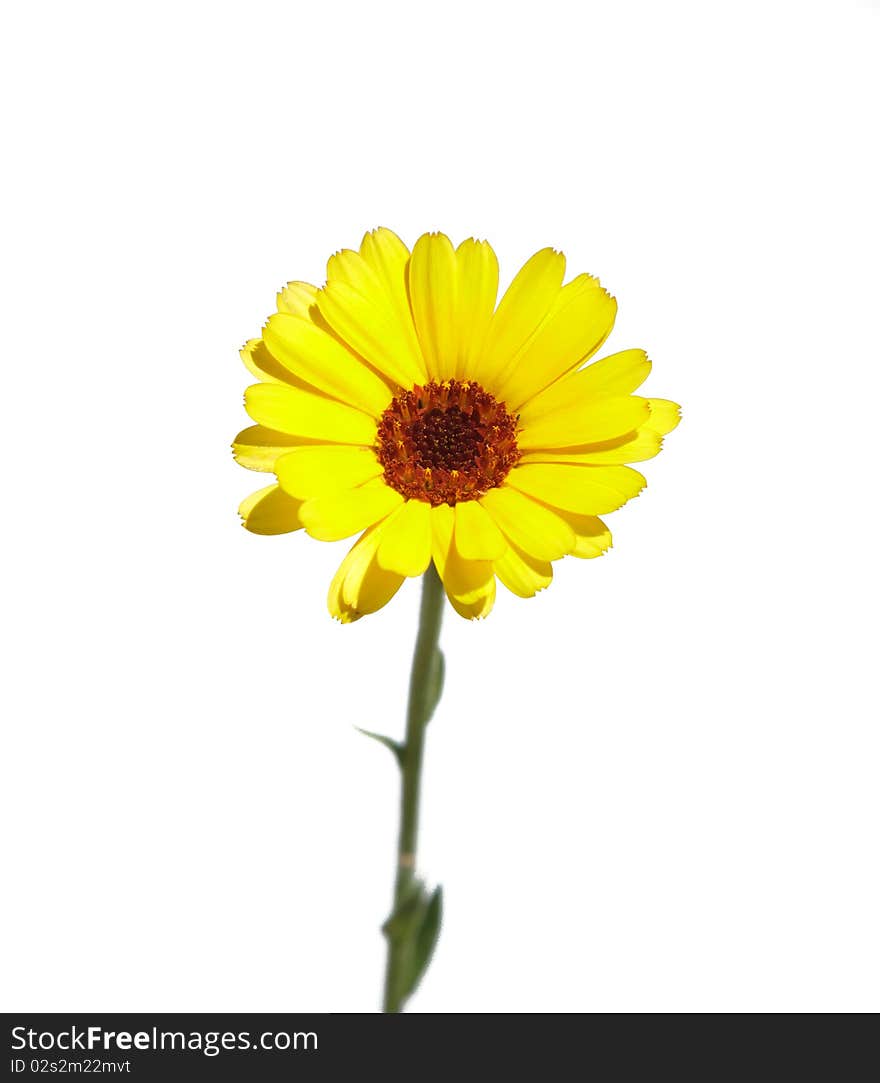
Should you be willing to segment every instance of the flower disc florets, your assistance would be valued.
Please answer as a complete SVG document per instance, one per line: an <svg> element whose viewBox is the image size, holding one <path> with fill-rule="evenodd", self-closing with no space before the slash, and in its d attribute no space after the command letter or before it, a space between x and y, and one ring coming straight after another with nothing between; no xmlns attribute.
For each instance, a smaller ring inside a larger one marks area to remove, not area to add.
<svg viewBox="0 0 880 1083"><path fill-rule="evenodd" d="M521 456L516 441L517 419L497 400L477 383L452 379L441 383L433 381L398 394L382 415L378 425L377 452L387 483L407 498L418 499L437 505L476 499L501 483Z"/></svg>

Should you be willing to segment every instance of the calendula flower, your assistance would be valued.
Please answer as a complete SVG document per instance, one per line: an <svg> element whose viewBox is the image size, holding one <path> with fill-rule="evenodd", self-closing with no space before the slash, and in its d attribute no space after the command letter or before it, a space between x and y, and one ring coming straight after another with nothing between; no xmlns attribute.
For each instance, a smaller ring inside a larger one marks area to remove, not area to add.
<svg viewBox="0 0 880 1083"><path fill-rule="evenodd" d="M595 277L582 273L563 286L565 258L549 247L536 253L521 269L496 307L499 265L490 244L470 239L455 248L443 233L424 234L410 251L392 231L382 228L366 234L358 252L345 250L330 258L323 289L295 281L282 290L261 337L247 342L241 357L259 382L246 389L245 406L255 425L238 434L233 449L242 466L275 474L278 482L251 495L239 509L247 529L269 535L302 529L321 542L359 535L329 587L330 614L346 623L385 606L407 577L420 576L433 560L451 604L462 617L483 618L493 607L497 578L516 595L528 598L551 583L553 562L564 556L596 558L611 546L611 535L599 516L614 511L645 488L645 478L628 464L652 458L680 416L676 404L635 394L652 367L644 350L631 348L585 365L611 333L617 304Z"/></svg>

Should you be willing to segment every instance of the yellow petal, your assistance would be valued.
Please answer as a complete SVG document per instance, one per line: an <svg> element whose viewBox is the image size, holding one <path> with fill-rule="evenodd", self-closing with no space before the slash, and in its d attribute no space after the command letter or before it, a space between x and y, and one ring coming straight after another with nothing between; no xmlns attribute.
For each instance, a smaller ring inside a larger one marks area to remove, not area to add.
<svg viewBox="0 0 880 1083"><path fill-rule="evenodd" d="M406 282L406 269L410 256L409 249L394 232L386 228L379 228L365 234L360 247L360 254L365 264L369 267L384 289L395 317L408 344L408 350L417 365L420 372L424 373L424 362L420 352L417 336L413 324ZM357 282L352 283L357 289Z"/></svg>
<svg viewBox="0 0 880 1083"><path fill-rule="evenodd" d="M275 468L279 482L287 493L302 500L355 488L383 473L383 468L371 449L354 447L347 445L318 445L290 450L276 461Z"/></svg>
<svg viewBox="0 0 880 1083"><path fill-rule="evenodd" d="M640 349L631 349L613 354L593 362L578 374L580 393L587 394L602 392L613 394L631 394L644 382L651 370L651 363L645 351Z"/></svg>
<svg viewBox="0 0 880 1083"><path fill-rule="evenodd" d="M552 580L552 564L547 561L539 561L511 545L507 549L502 557L494 561L495 570L498 577L508 590L519 597L528 598L533 597L537 592L546 588Z"/></svg>
<svg viewBox="0 0 880 1083"><path fill-rule="evenodd" d="M408 266L407 277L412 315L429 376L438 380L471 377L475 371L492 318L498 288L498 263L489 244L471 239L464 242L455 250L445 234L424 234L416 243Z"/></svg>
<svg viewBox="0 0 880 1083"><path fill-rule="evenodd" d="M278 293L276 298L278 311L309 318L309 312L316 303L318 288L308 283L295 281L289 283Z"/></svg>
<svg viewBox="0 0 880 1083"><path fill-rule="evenodd" d="M392 394L386 383L334 337L309 320L286 312L273 315L269 320L263 334L263 340L272 355L296 376L329 395L365 411L378 418L390 403Z"/></svg>
<svg viewBox="0 0 880 1083"><path fill-rule="evenodd" d="M431 508L432 555L450 603L459 614L468 619L475 619L487 616L494 604L496 590L494 572L491 562L478 560L465 560L457 550L454 538L454 527L455 515L452 507L444 504Z"/></svg>
<svg viewBox="0 0 880 1083"><path fill-rule="evenodd" d="M600 347L612 330L617 309L616 301L590 275L581 275L563 288L543 322L501 377L497 393L514 411L542 390L576 367Z"/></svg>
<svg viewBox="0 0 880 1083"><path fill-rule="evenodd" d="M408 286L413 319L429 377L441 380L451 375L455 361L457 341L457 277L456 254L448 237L441 233L422 235L414 246L408 267Z"/></svg>
<svg viewBox="0 0 880 1083"><path fill-rule="evenodd" d="M409 308L405 288L405 269L410 253L403 241L392 231L383 226L365 234L359 250L361 257L383 284L395 303L399 302L400 311L405 314Z"/></svg>
<svg viewBox="0 0 880 1083"><path fill-rule="evenodd" d="M456 323L458 338L457 350L451 375L460 379L474 378L484 347L497 297L499 273L497 257L488 242L470 239L463 242L456 250L457 277L458 281Z"/></svg>
<svg viewBox="0 0 880 1083"><path fill-rule="evenodd" d="M588 398L583 398L574 393L557 402L549 403L536 399L521 411L520 420L522 430L516 438L522 451L570 447L614 439L633 432L650 417L650 408L646 400L638 397L597 394ZM575 376L565 383L574 383Z"/></svg>
<svg viewBox="0 0 880 1083"><path fill-rule="evenodd" d="M570 555L580 558L594 558L602 555L612 546L612 535L602 520L594 516L583 515L560 509L557 513L570 524L576 535L576 543Z"/></svg>
<svg viewBox="0 0 880 1083"><path fill-rule="evenodd" d="M327 282L332 285L343 284L364 295L375 294L384 306L388 306L390 302L382 282L371 267L367 264L360 253L349 249L342 249L330 257L327 264Z"/></svg>
<svg viewBox="0 0 880 1083"><path fill-rule="evenodd" d="M371 446L376 439L376 422L361 411L323 396L275 384L256 384L246 389L245 406L248 413L258 424L292 435L324 440L330 443L345 443Z"/></svg>
<svg viewBox="0 0 880 1083"><path fill-rule="evenodd" d="M247 369L258 379L262 381L279 383L306 389L307 385L281 364L271 354L262 339L252 339L247 342L240 352L241 358Z"/></svg>
<svg viewBox="0 0 880 1083"><path fill-rule="evenodd" d="M326 287L318 293L317 303L321 313L328 323L351 347L384 375L405 389L425 380L426 370L413 324L406 289L405 271L408 255L405 246L388 230L378 230L364 238L360 254L345 250L328 260L328 279Z"/></svg>
<svg viewBox="0 0 880 1083"><path fill-rule="evenodd" d="M590 378L593 366L589 366L554 383L522 405L519 411L522 424L525 427L572 410L581 410L592 404L618 404L622 402L636 402L644 404L646 400L625 393L616 393L595 388ZM646 421L650 412L642 407L639 416Z"/></svg>
<svg viewBox="0 0 880 1083"><path fill-rule="evenodd" d="M496 595L496 582L492 564L488 562L465 561L458 557L452 560L445 584L446 593L451 605L459 615L469 620L482 619L488 616L494 606Z"/></svg>
<svg viewBox="0 0 880 1083"><path fill-rule="evenodd" d="M236 461L245 468L257 471L270 472L274 471L275 463L280 456L287 453L299 443L299 438L271 430L255 424L243 430L236 436L232 445L233 455Z"/></svg>
<svg viewBox="0 0 880 1083"><path fill-rule="evenodd" d="M302 503L292 498L282 491L278 485L270 485L252 494L241 503L239 510L245 528L254 533L264 535L273 535L291 532L301 528L299 513Z"/></svg>
<svg viewBox="0 0 880 1083"><path fill-rule="evenodd" d="M570 551L575 543L575 535L569 524L548 508L506 484L489 491L481 498L481 502L511 543L524 552L540 561L557 560Z"/></svg>
<svg viewBox="0 0 880 1083"><path fill-rule="evenodd" d="M474 378L483 383L487 390L495 393L495 381L542 321L559 294L565 269L565 257L551 248L545 248L530 258L516 276L502 298L490 323L482 356L474 366Z"/></svg>
<svg viewBox="0 0 880 1083"><path fill-rule="evenodd" d="M376 555L383 524L379 523L367 530L355 543L342 562L331 583L328 593L328 608L332 616L344 623L349 623L368 613L372 613L383 607L398 590L403 581L403 577L382 569L377 563Z"/></svg>
<svg viewBox="0 0 880 1083"><path fill-rule="evenodd" d="M681 415L681 410L678 404L671 401L651 398L646 400L650 410L650 417L646 423L646 427L662 436L672 431L678 425Z"/></svg>
<svg viewBox="0 0 880 1083"><path fill-rule="evenodd" d="M662 436L647 427L651 419L635 432L614 440L583 445L557 450L543 450L524 453L519 461L521 465L529 463L559 463L564 462L597 465L623 464L643 461L654 457L662 448Z"/></svg>
<svg viewBox="0 0 880 1083"><path fill-rule="evenodd" d="M454 531L456 548L464 559L473 560L495 560L501 557L507 547L506 539L488 512L477 500L460 501L455 507L455 518Z"/></svg>
<svg viewBox="0 0 880 1083"><path fill-rule="evenodd" d="M358 615L376 612L387 604L401 586L404 578L379 566L375 554L368 563L355 565L346 577L343 587L343 599Z"/></svg>
<svg viewBox="0 0 880 1083"><path fill-rule="evenodd" d="M330 615L341 623L348 624L358 619L361 615L345 602L342 595L342 589L344 581L354 559L352 554L359 543L360 539L354 545L338 568L331 581L327 596L327 605Z"/></svg>
<svg viewBox="0 0 880 1083"><path fill-rule="evenodd" d="M336 541L352 535L382 519L403 502L403 497L379 479L357 488L328 494L310 499L303 504L299 514L301 522L310 536L322 541Z"/></svg>
<svg viewBox="0 0 880 1083"><path fill-rule="evenodd" d="M398 385L408 388L426 379L424 362L412 353L396 318L389 308L380 302L374 302L343 282L329 283L319 295L318 303L320 311L329 324L341 337L378 370Z"/></svg>
<svg viewBox="0 0 880 1083"><path fill-rule="evenodd" d="M454 529L455 515L453 507L447 504L440 504L431 508L430 516L432 535L432 553L439 575L443 579L447 555L452 545Z"/></svg>
<svg viewBox="0 0 880 1083"><path fill-rule="evenodd" d="M616 510L646 487L646 481L640 473L626 466L600 466L563 464L529 464L516 467L507 478L508 484L543 503L582 514L595 515Z"/></svg>
<svg viewBox="0 0 880 1083"><path fill-rule="evenodd" d="M383 525L382 537L377 553L377 559L380 567L404 576L419 576L426 570L431 560L431 543L430 504L419 500L409 500L405 505L390 515Z"/></svg>

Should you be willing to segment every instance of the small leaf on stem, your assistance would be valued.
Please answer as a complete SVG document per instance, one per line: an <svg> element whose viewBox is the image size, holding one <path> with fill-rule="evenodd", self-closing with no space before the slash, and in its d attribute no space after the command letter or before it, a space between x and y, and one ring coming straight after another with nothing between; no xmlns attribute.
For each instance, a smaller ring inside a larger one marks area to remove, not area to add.
<svg viewBox="0 0 880 1083"><path fill-rule="evenodd" d="M404 747L401 743L386 735L371 731L355 726L354 728L363 735L376 741L388 748L393 754L401 769L403 765Z"/></svg>
<svg viewBox="0 0 880 1083"><path fill-rule="evenodd" d="M394 943L399 955L400 965L396 977L395 999L400 1008L414 991L427 969L439 936L442 919L442 888L438 885L430 895L421 881L413 881L409 891L382 927L382 931Z"/></svg>

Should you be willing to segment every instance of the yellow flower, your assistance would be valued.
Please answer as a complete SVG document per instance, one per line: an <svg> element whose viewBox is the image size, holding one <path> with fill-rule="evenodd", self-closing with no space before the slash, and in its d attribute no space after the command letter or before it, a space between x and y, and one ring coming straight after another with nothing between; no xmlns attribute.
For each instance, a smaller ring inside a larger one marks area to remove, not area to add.
<svg viewBox="0 0 880 1083"><path fill-rule="evenodd" d="M594 277L582 273L563 286L565 258L549 247L536 253L521 269L497 306L498 263L490 244L470 239L455 248L443 233L424 234L410 251L392 231L379 229L365 235L359 251L344 250L331 257L323 289L295 281L282 290L261 338L249 341L241 353L246 366L260 381L247 389L244 405L256 424L240 433L232 447L242 466L276 474L278 482L245 499L240 509L245 527L258 534L286 533L303 527L314 538L329 542L360 534L331 583L327 602L332 615L345 623L385 606L407 576L419 576L434 561L450 602L463 617L484 617L494 604L496 577L516 595L529 598L552 581L551 562L569 554L583 559L600 555L611 546L611 535L598 515L614 511L645 488L645 478L626 464L652 458L680 416L675 403L633 395L652 367L644 351L632 348L582 367L609 336L617 304Z"/></svg>

